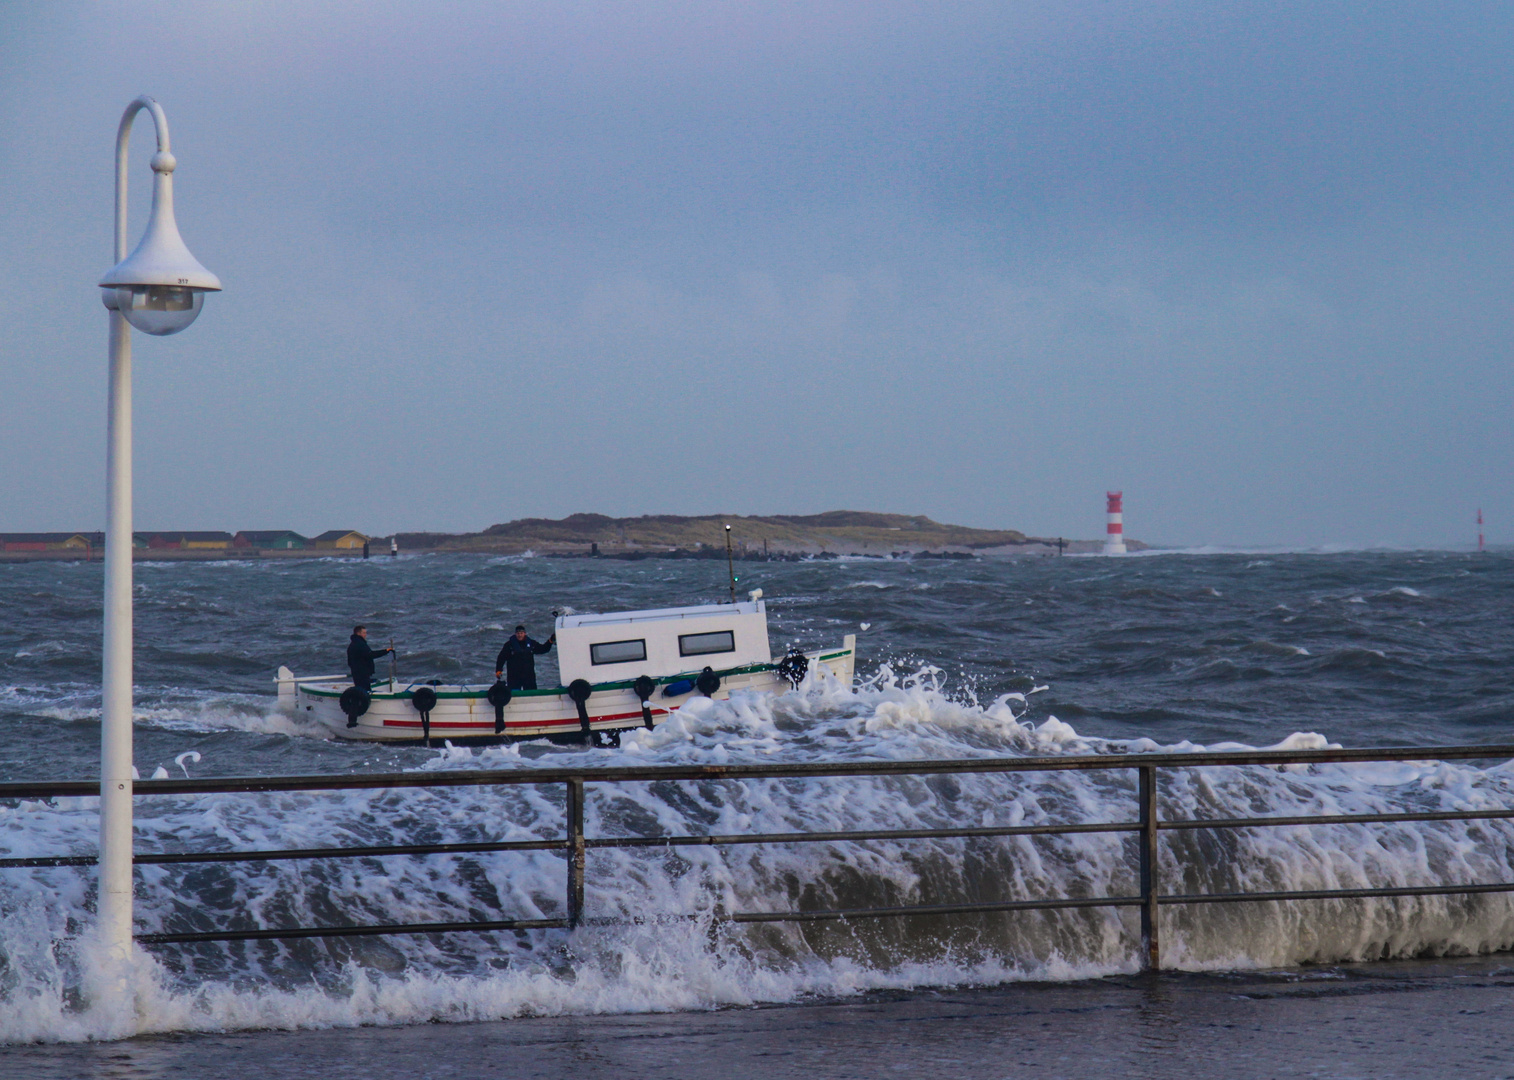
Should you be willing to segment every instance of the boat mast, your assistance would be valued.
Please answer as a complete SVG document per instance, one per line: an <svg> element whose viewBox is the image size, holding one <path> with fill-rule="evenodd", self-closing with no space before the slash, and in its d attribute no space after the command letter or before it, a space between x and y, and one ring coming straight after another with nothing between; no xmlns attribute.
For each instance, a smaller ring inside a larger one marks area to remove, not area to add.
<svg viewBox="0 0 1514 1080"><path fill-rule="evenodd" d="M728 561L728 571L730 582L730 600L731 604L736 604L736 578L734 571L732 549L731 526L727 523L724 527Z"/></svg>

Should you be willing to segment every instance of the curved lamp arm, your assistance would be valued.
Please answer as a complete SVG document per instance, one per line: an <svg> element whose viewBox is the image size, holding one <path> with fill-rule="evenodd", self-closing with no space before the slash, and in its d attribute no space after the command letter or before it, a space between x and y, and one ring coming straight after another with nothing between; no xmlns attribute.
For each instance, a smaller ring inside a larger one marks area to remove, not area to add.
<svg viewBox="0 0 1514 1080"><path fill-rule="evenodd" d="M180 236L174 214L173 178L177 163L170 149L168 126L162 108L151 97L141 96L125 109L118 131L116 147L115 265L98 283L106 292L101 296L105 306L114 310L120 301L118 290L125 289L133 293L130 312L139 313L161 303L170 305L161 311L177 316L166 321L155 316L139 319L123 310L125 316L138 330L159 336L174 333L193 322L204 293L221 291L221 281L194 258ZM145 232L134 250L127 256L127 162L130 131L136 114L145 109L153 115L158 147L150 162L154 176L152 202ZM181 291L164 300L163 288Z"/></svg>
<svg viewBox="0 0 1514 1080"><path fill-rule="evenodd" d="M118 130L116 149L116 184L114 261L117 265L127 257L127 161L131 128L137 113L143 109L150 110L156 130L158 152L171 155L169 129L163 109L151 96L142 95L129 104L123 114Z"/></svg>

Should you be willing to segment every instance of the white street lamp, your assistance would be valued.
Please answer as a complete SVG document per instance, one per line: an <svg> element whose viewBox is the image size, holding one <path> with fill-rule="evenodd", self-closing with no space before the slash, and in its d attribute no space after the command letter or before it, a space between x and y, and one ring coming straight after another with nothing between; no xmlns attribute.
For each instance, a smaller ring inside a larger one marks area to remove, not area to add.
<svg viewBox="0 0 1514 1080"><path fill-rule="evenodd" d="M153 98L142 95L128 106L119 125L116 147L115 267L99 281L109 318L109 382L102 700L101 816L98 912L99 940L113 960L127 961L132 949L133 819L133 699L131 350L128 323L149 335L170 335L187 327L199 314L205 293L222 289L218 278L195 261L180 237L173 213L172 174L176 165L164 112ZM151 161L155 181L148 230L129 258L126 254L127 155L131 125L137 113L146 108L156 127L157 151Z"/></svg>

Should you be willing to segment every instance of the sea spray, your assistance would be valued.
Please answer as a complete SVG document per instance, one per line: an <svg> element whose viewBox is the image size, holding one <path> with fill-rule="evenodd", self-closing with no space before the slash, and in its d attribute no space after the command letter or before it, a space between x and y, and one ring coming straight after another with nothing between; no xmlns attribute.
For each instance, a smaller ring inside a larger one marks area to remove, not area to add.
<svg viewBox="0 0 1514 1080"><path fill-rule="evenodd" d="M591 850L587 878L588 925L580 930L155 946L138 952L126 1018L100 989L89 940L94 898L92 867L0 871L0 1040L106 1039L138 1032L489 1019L522 1015L710 1008L881 988L1087 977L1136 969L1134 913L1115 909L907 917L837 923L732 925L724 913L1131 894L1136 890L1133 839L1121 834ZM1088 738L1053 716L1031 723L1019 693L983 707L948 696L936 669L899 677L886 667L855 690L813 679L793 695L698 702L655 730L627 733L619 749L443 748L417 767L432 772L570 765L899 760L1241 748ZM590 784L586 818L590 836L887 829L1130 821L1136 810L1131 772L1071 772ZM555 851L138 867L138 932L562 916L566 866ZM138 851L223 850L559 838L565 825L561 786L140 797ZM1198 893L1514 880L1514 824L1492 821L1164 832L1159 866L1163 892ZM1498 950L1514 945L1514 906L1499 895L1164 907L1164 962L1193 970ZM1514 770L1429 762L1378 765L1162 769L1159 802L1163 818L1454 810L1514 806ZM98 821L94 798L0 806L0 840L8 856L92 854ZM1329 745L1321 735L1297 734L1277 745L1301 750Z"/></svg>

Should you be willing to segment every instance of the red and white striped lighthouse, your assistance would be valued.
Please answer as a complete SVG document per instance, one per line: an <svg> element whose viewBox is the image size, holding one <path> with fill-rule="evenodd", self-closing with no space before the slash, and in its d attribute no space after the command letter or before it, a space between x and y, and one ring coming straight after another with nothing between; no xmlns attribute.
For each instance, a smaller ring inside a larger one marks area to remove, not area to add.
<svg viewBox="0 0 1514 1080"><path fill-rule="evenodd" d="M1107 531L1103 551L1104 555L1124 555L1126 551L1123 534L1122 492L1107 492Z"/></svg>

